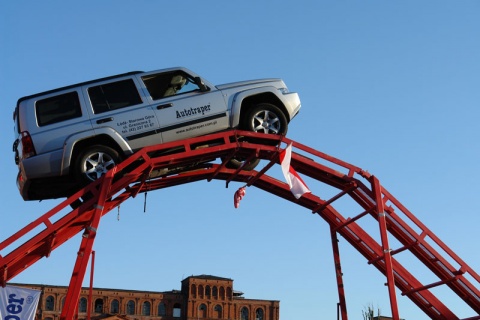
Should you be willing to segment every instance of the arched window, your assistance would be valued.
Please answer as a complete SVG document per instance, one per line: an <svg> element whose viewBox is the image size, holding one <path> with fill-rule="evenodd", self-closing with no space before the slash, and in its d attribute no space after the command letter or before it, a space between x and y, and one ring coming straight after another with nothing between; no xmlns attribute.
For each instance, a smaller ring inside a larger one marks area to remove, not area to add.
<svg viewBox="0 0 480 320"><path fill-rule="evenodd" d="M176 318L180 318L181 316L181 305L179 303L175 303L173 309L173 317Z"/></svg>
<svg viewBox="0 0 480 320"><path fill-rule="evenodd" d="M264 320L264 314L263 309L259 308L256 311L256 316L255 320Z"/></svg>
<svg viewBox="0 0 480 320"><path fill-rule="evenodd" d="M216 286L215 285L212 289L212 294L214 298L218 298L218 290Z"/></svg>
<svg viewBox="0 0 480 320"><path fill-rule="evenodd" d="M55 300L53 296L50 295L46 298L45 303L45 310L48 311L53 311L54 309Z"/></svg>
<svg viewBox="0 0 480 320"><path fill-rule="evenodd" d="M198 290L199 297L202 298L204 297L204 289L203 285L199 285Z"/></svg>
<svg viewBox="0 0 480 320"><path fill-rule="evenodd" d="M224 287L220 287L220 299L225 300L225 291Z"/></svg>
<svg viewBox="0 0 480 320"><path fill-rule="evenodd" d="M165 303L161 302L158 306L158 316L165 316L166 314L166 310Z"/></svg>
<svg viewBox="0 0 480 320"><path fill-rule="evenodd" d="M127 303L126 308L127 306L126 311L127 315L134 315L135 313L135 302L133 300L129 300Z"/></svg>
<svg viewBox="0 0 480 320"><path fill-rule="evenodd" d="M249 320L249 312L247 307L243 307L240 312L240 320Z"/></svg>
<svg viewBox="0 0 480 320"><path fill-rule="evenodd" d="M232 293L232 289L231 287L227 287L227 299L232 299L233 297Z"/></svg>
<svg viewBox="0 0 480 320"><path fill-rule="evenodd" d="M205 289L205 294L207 298L209 298L211 294L211 290L209 285L207 285Z"/></svg>
<svg viewBox="0 0 480 320"><path fill-rule="evenodd" d="M87 312L87 299L84 297L82 297L79 302L79 312L82 313Z"/></svg>
<svg viewBox="0 0 480 320"><path fill-rule="evenodd" d="M94 308L94 312L97 313L103 313L103 299L100 298L95 300Z"/></svg>
<svg viewBox="0 0 480 320"><path fill-rule="evenodd" d="M143 301L142 310L142 315L147 316L149 316L151 312L151 306L150 302L146 301L144 303Z"/></svg>
<svg viewBox="0 0 480 320"><path fill-rule="evenodd" d="M206 318L207 316L207 306L205 304L201 304L199 307L199 318Z"/></svg>
<svg viewBox="0 0 480 320"><path fill-rule="evenodd" d="M117 299L113 299L115 300L112 300L110 308L110 312L114 314L118 314L119 312L119 301Z"/></svg>
<svg viewBox="0 0 480 320"><path fill-rule="evenodd" d="M222 317L222 307L220 305L216 305L214 308L214 317L218 318L216 319L221 319Z"/></svg>
<svg viewBox="0 0 480 320"><path fill-rule="evenodd" d="M192 284L191 289L191 293L194 299L195 298L196 298L197 291L196 289L196 285L194 284Z"/></svg>

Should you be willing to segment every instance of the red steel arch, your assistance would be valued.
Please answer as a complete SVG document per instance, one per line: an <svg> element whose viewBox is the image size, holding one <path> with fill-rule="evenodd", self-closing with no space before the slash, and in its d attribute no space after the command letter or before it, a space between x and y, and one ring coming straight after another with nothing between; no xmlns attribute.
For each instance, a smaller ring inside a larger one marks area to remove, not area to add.
<svg viewBox="0 0 480 320"><path fill-rule="evenodd" d="M432 319L459 319L447 300L443 301L430 290L441 285L448 288L468 305L474 314L469 320L480 319L480 276L472 269L381 185L376 177L357 167L284 137L240 131L227 131L221 133L144 148L107 173L103 178L95 181L2 242L0 248L0 285L5 286L8 281L80 232L84 232L62 313L61 319L74 319L83 280L100 219L124 201L141 193L201 180L225 180L228 187L229 182L235 181L264 190L308 209L321 217L330 225L339 292L339 303L343 320L347 319L338 248L336 244L337 234L341 235L375 267L386 276L393 318L399 320L395 286ZM279 163L279 154L291 142L294 148L291 164L301 175L338 189L337 195L324 199L312 192L295 199L286 183L266 174L271 167ZM427 284L421 282L394 257L404 251L409 252L432 272L438 281ZM247 159L262 158L266 164L260 171L229 170L225 165L231 157L241 157ZM360 208L356 216L344 217L334 208L335 202L346 196L353 200ZM378 223L380 240L376 240L360 226L359 221L371 217ZM68 207L81 199L85 199L78 208L72 210ZM402 245L397 248L391 248L389 242L392 238ZM42 229L29 239L28 234L37 227ZM25 241L16 248L10 249L16 241Z"/></svg>

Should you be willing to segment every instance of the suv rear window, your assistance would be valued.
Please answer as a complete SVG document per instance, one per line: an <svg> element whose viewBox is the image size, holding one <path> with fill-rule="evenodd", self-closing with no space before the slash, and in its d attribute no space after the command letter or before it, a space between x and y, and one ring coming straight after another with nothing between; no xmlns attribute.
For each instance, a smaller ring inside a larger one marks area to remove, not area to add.
<svg viewBox="0 0 480 320"><path fill-rule="evenodd" d="M134 83L132 79L128 79L111 83L90 87L88 91L95 115L105 112L130 106L143 103Z"/></svg>
<svg viewBox="0 0 480 320"><path fill-rule="evenodd" d="M79 117L82 115L81 110L78 94L76 91L40 100L37 101L35 109L37 120L38 126L43 126L67 120Z"/></svg>

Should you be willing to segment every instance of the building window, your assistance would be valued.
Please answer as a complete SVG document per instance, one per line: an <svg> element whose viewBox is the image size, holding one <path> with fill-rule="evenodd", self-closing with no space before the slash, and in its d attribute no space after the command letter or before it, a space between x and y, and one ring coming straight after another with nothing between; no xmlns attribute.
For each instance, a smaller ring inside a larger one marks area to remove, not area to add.
<svg viewBox="0 0 480 320"><path fill-rule="evenodd" d="M222 307L220 305L216 305L214 308L214 315L217 319L221 319L222 317Z"/></svg>
<svg viewBox="0 0 480 320"><path fill-rule="evenodd" d="M212 289L212 294L214 298L218 298L218 290L216 286L215 285Z"/></svg>
<svg viewBox="0 0 480 320"><path fill-rule="evenodd" d="M176 318L180 318L181 316L181 305L177 303L175 305L174 303L173 312L173 317Z"/></svg>
<svg viewBox="0 0 480 320"><path fill-rule="evenodd" d="M201 304L199 307L199 317L202 318L206 318L207 316L207 306L205 304Z"/></svg>
<svg viewBox="0 0 480 320"><path fill-rule="evenodd" d="M191 289L191 293L194 299L195 297L196 299L196 294L197 290L196 289L196 285L194 284L192 284Z"/></svg>
<svg viewBox="0 0 480 320"><path fill-rule="evenodd" d="M82 297L79 302L79 312L83 313L86 312L87 312L87 299L84 297Z"/></svg>
<svg viewBox="0 0 480 320"><path fill-rule="evenodd" d="M127 303L127 315L134 315L135 313L135 302L133 300L129 300Z"/></svg>
<svg viewBox="0 0 480 320"><path fill-rule="evenodd" d="M264 320L264 314L263 309L259 308L256 311L256 316L255 320Z"/></svg>
<svg viewBox="0 0 480 320"><path fill-rule="evenodd" d="M150 302L146 301L145 301L142 306L142 315L147 316L149 316L151 312L151 306Z"/></svg>
<svg viewBox="0 0 480 320"><path fill-rule="evenodd" d="M199 285L198 289L198 293L200 298L204 298L204 289L203 285Z"/></svg>
<svg viewBox="0 0 480 320"><path fill-rule="evenodd" d="M119 301L116 299L115 299L111 302L110 311L110 312L115 314L118 313L119 313Z"/></svg>
<svg viewBox="0 0 480 320"><path fill-rule="evenodd" d="M45 310L48 311L53 311L54 309L54 305L55 301L54 297L50 295L50 296L47 297L45 301Z"/></svg>
<svg viewBox="0 0 480 320"><path fill-rule="evenodd" d="M205 289L205 294L207 298L209 298L211 294L211 290L209 285L207 285Z"/></svg>
<svg viewBox="0 0 480 320"><path fill-rule="evenodd" d="M224 287L220 287L220 299L225 300L225 291Z"/></svg>
<svg viewBox="0 0 480 320"><path fill-rule="evenodd" d="M166 310L165 303L161 302L158 306L158 315L161 316L165 316L166 314Z"/></svg>
<svg viewBox="0 0 480 320"><path fill-rule="evenodd" d="M240 315L240 320L249 320L249 312L247 307L243 307L241 310Z"/></svg>
<svg viewBox="0 0 480 320"><path fill-rule="evenodd" d="M97 313L103 313L103 299L100 298L95 300L94 308L94 312Z"/></svg>

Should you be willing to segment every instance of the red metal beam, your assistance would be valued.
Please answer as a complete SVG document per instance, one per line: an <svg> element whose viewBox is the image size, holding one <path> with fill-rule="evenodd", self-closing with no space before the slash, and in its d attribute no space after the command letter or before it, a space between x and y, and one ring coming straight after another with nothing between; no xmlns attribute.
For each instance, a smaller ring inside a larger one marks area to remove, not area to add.
<svg viewBox="0 0 480 320"><path fill-rule="evenodd" d="M345 293L343 279L343 275L341 266L341 262L337 236L336 232L333 227L330 227L331 238L332 244L332 249L334 261L337 286L339 298L340 315L342 320L348 320L348 316L347 311Z"/></svg>
<svg viewBox="0 0 480 320"><path fill-rule="evenodd" d="M385 271L387 279L387 283L389 294L392 316L393 320L400 320L396 296L395 287L395 283L394 272L392 262L391 250L389 245L388 236L387 224L386 219L386 214L384 208L384 204L382 196L381 186L378 180L375 176L371 176L372 185L372 189L375 197L374 200L376 203L376 210L378 215L378 219L383 252L383 258L385 265Z"/></svg>
<svg viewBox="0 0 480 320"><path fill-rule="evenodd" d="M100 191L94 199L94 211L91 222L85 229L82 238L80 248L78 252L76 261L69 286L60 318L62 320L69 320L77 317L78 305L82 284L89 260L92 254L93 245L98 229L101 217L102 217L105 206L106 199L108 198L111 184L117 168L114 168L108 172L107 172L100 187Z"/></svg>

